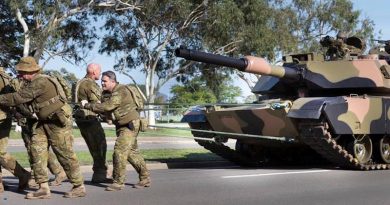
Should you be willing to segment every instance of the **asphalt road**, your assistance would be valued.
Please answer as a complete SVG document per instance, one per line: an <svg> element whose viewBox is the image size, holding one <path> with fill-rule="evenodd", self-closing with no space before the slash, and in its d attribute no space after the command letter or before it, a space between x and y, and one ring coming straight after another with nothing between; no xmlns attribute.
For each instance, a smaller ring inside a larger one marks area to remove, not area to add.
<svg viewBox="0 0 390 205"><path fill-rule="evenodd" d="M271 167L260 169L245 169L237 167L223 167L219 168L177 169L152 170L152 187L147 189L139 190L132 188L131 184L136 183L136 176L134 171L129 172L126 186L124 190L116 192L104 192L104 186L89 185L90 174L84 174L87 185L87 194L86 198L66 199L62 197L63 192L71 188L70 184L66 183L59 187L52 188L52 198L47 200L24 200L24 194L14 193L17 181L11 177L6 177L5 181L9 182L11 191L0 194L0 205L23 204L65 204L77 205L81 204L108 205L136 204L149 205L193 205L212 205L236 205L240 204L251 205L279 205L283 204L294 205L340 205L344 204L363 205L371 204L382 205L390 204L390 192L389 188L390 182L389 171L353 171L323 168L287 167Z"/></svg>

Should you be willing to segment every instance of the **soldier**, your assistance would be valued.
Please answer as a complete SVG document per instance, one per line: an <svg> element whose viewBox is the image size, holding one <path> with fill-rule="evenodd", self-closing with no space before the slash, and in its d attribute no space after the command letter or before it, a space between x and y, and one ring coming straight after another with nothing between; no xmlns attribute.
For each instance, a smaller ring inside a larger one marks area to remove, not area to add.
<svg viewBox="0 0 390 205"><path fill-rule="evenodd" d="M111 71L107 71L102 74L102 82L103 94L102 103L88 103L84 101L81 102L83 107L97 113L105 113L106 116L113 116L112 120L116 127L117 139L114 147L113 160L113 184L107 187L105 191L114 191L123 189L126 173L126 159L133 166L139 175L139 182L135 185L135 188L149 187L151 184L150 175L145 163L144 159L138 150L137 140L140 124L140 117L138 112L136 109L136 103L132 97L132 93L127 86L117 83L115 73Z"/></svg>
<svg viewBox="0 0 390 205"><path fill-rule="evenodd" d="M34 58L30 57L23 57L15 68L23 79L30 82L26 86L22 87L18 92L0 95L0 106L14 106L26 103L32 103L33 111L38 118L38 122L31 139L31 150L35 179L40 188L36 192L31 192L26 195L26 199L39 199L50 198L51 193L48 184L47 162L48 156L48 147L51 146L61 165L64 169L68 178L73 185L71 191L65 193L64 197L70 198L77 197L82 197L86 195L83 179L81 174L78 160L73 150L73 144L71 108L66 102L66 97L62 87L56 79L49 76L40 74L40 69Z"/></svg>
<svg viewBox="0 0 390 205"><path fill-rule="evenodd" d="M31 146L32 138L34 130L38 123L37 117L33 115L32 109L31 105L25 104L20 104L16 108L15 116L18 122L22 129L21 136L24 142L25 147L26 147L30 165L32 170L32 166L33 162L32 159ZM48 158L48 167L51 173L55 176L54 180L50 182L50 186L59 186L66 178L66 174L57 159L54 153L49 149ZM21 86L25 86L28 82L15 78L13 81L14 86L16 90L20 90ZM34 185L30 184L28 185L31 187Z"/></svg>
<svg viewBox="0 0 390 205"><path fill-rule="evenodd" d="M107 172L106 155L107 145L104 131L102 127L100 122L97 117L97 114L89 110L83 109L79 109L75 111L74 115L76 122L93 158L93 170L92 183L98 183L107 182ZM85 100L90 103L96 103L100 102L101 96L101 90L95 81L100 79L101 69L100 65L92 63L87 66L87 73L84 78L77 82L76 87L74 91L74 102L77 103Z"/></svg>
<svg viewBox="0 0 390 205"><path fill-rule="evenodd" d="M21 191L25 189L28 185L30 177L30 173L26 170L16 161L14 157L10 155L7 151L8 142L9 136L11 129L12 123L12 119L10 113L10 109L8 105L3 105L3 103L0 107L0 165L9 171L15 176L19 178L19 183L18 190ZM2 67L0 67L0 94L4 94L9 93L14 91L10 85L11 77L6 73L4 71ZM0 190L3 190L2 180L0 180ZM0 179L1 177L1 171L0 173Z"/></svg>

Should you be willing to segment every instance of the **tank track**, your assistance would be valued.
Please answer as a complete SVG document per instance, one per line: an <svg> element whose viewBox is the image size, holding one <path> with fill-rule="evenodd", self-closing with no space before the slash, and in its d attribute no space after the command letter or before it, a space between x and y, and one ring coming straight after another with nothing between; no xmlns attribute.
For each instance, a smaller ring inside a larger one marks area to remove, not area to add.
<svg viewBox="0 0 390 205"><path fill-rule="evenodd" d="M242 154L241 154L235 150L223 144L218 143L211 141L196 140L200 146L201 146L215 154L238 165L243 166L256 167L261 165L261 163Z"/></svg>
<svg viewBox="0 0 390 205"><path fill-rule="evenodd" d="M205 140L201 140L197 139L199 140L195 140L198 144L208 150L217 155L238 165L243 166L255 167L260 165L260 163L253 159L244 155L229 147L221 143L214 142L214 141ZM212 130L211 126L206 122L202 122L200 123L190 123L191 128L197 129ZM199 138L211 139L215 137L215 134L192 131L193 136Z"/></svg>
<svg viewBox="0 0 390 205"><path fill-rule="evenodd" d="M359 163L359 161L350 154L349 154L347 150L338 144L336 140L332 138L332 136L328 129L329 129L328 125L324 122L301 122L300 125L301 134L300 139L309 146L316 151L323 157L331 162L341 167L349 169L370 170L375 170L390 169L390 164L386 164L376 163L371 160L369 163L365 164Z"/></svg>

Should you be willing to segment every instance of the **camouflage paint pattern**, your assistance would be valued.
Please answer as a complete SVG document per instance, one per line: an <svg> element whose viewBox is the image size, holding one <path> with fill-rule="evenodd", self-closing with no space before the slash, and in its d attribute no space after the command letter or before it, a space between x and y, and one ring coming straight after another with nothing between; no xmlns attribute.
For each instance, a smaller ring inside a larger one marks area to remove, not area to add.
<svg viewBox="0 0 390 205"><path fill-rule="evenodd" d="M33 163L31 150L32 138L34 130L38 122L34 119L26 119L26 123L21 126L22 130L21 135L24 142L25 147L26 147L29 160L32 169L32 166ZM56 175L60 174L63 170L57 158L53 152L49 149L48 158L48 167L51 173L55 175Z"/></svg>
<svg viewBox="0 0 390 205"><path fill-rule="evenodd" d="M290 108L274 109L270 105L278 102L272 101L272 103L265 105L241 107L236 107L232 108L222 109L218 111L212 112L206 114L207 119L210 123L213 129L217 131L237 133L241 133L257 135L273 136L288 137L294 137L298 136L298 132L293 121L287 117L288 109Z"/></svg>
<svg viewBox="0 0 390 205"><path fill-rule="evenodd" d="M285 109L273 109L272 106L222 108L218 110L209 110L204 113L200 112L190 112L182 119L191 124L205 124L200 129L214 130L235 133L277 136L292 136L309 146L327 159L341 166L370 170L375 169L390 169L389 141L390 125L390 49L384 50L376 49L371 51L369 55L362 55L366 44L361 39L354 37L335 39L327 35L319 42L323 47L329 49L320 57L314 53L292 54L283 57L283 65L272 66L267 63L265 59L249 56L242 58L234 58L187 49L181 47L175 50L175 54L179 57L205 63L235 68L240 71L262 75L252 92L261 95L256 103L261 104L266 104L270 101L292 101L292 107ZM237 138L245 145L256 144L263 139L245 137L228 136L222 137ZM231 152L223 146L213 145L209 150L224 154L221 150L228 156ZM242 153L256 153L254 149L263 149L267 146L240 146L247 147ZM380 158L371 156L373 152L380 153ZM278 149L283 153L283 148ZM387 48L389 43L386 41ZM216 135L207 135L213 137Z"/></svg>
<svg viewBox="0 0 390 205"><path fill-rule="evenodd" d="M126 167L127 161L132 165L139 175L139 180L141 181L148 178L150 175L143 157L140 153L138 149L137 140L137 136L139 131L140 121L135 119L129 126L125 126L117 127L116 131L117 137L114 148L113 159L113 177L114 183L120 184L124 184L126 175Z"/></svg>
<svg viewBox="0 0 390 205"><path fill-rule="evenodd" d="M48 150L50 144L66 174L71 183L75 186L83 185L83 178L81 174L78 160L73 150L72 119L72 109L67 103L60 100L49 101L52 99L60 99L58 98L60 91L56 89L63 89L57 86L48 78L40 74L36 74L31 81L31 82L24 86L17 92L0 95L0 105L7 106L15 106L26 103L32 103L36 107L34 111L38 117L38 123L32 137L31 150L33 161L32 165L36 182L40 184L48 181L47 165L48 157ZM40 107L38 105L42 103L46 103L49 105Z"/></svg>
<svg viewBox="0 0 390 205"><path fill-rule="evenodd" d="M102 103L89 103L84 106L85 109L88 109L98 113L103 113L109 116L115 115L117 117L113 121L116 126L116 131L117 139L114 147L113 160L113 175L114 183L123 184L126 176L126 161L129 161L138 173L140 180L148 178L149 174L143 156L138 152L137 137L140 125L139 113L133 109L135 105L134 99L132 98L129 90L123 85L117 84L111 92L105 90L102 95Z"/></svg>
<svg viewBox="0 0 390 205"><path fill-rule="evenodd" d="M31 151L33 162L33 168L36 182L39 184L44 183L48 181L47 165L48 157L48 148L50 144L66 174L71 183L75 186L79 186L83 184L83 178L81 174L80 169L79 163L73 148L72 120L68 115L65 127L59 126L57 122L44 122L46 123L39 122L33 134L31 147Z"/></svg>
<svg viewBox="0 0 390 205"><path fill-rule="evenodd" d="M385 78L383 72L381 71L381 67L388 64L383 60L379 60L357 59L358 60L346 61L340 61L318 62L313 61L307 63L307 72L305 78L308 84L309 83L320 87L314 89L334 89L341 88L345 89L352 88L360 88L390 89L390 80Z"/></svg>

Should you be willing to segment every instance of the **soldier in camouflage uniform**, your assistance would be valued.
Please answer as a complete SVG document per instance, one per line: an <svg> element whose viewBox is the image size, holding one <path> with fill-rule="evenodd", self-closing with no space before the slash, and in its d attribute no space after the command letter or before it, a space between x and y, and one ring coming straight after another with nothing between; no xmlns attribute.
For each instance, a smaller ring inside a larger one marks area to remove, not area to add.
<svg viewBox="0 0 390 205"><path fill-rule="evenodd" d="M19 183L18 190L20 191L24 190L28 186L28 182L30 177L30 173L21 166L7 151L8 142L9 136L11 129L12 124L12 120L9 110L10 112L9 106L1 104L0 107L0 165L9 171L14 175L19 178ZM0 67L0 94L3 94L13 92L13 90L10 84L11 77L5 73L2 67ZM0 191L3 191L2 179L0 179L0 187ZM1 178L1 171L0 173L0 178Z"/></svg>
<svg viewBox="0 0 390 205"><path fill-rule="evenodd" d="M84 101L81 102L83 107L97 113L103 113L107 116L113 116L112 120L116 127L117 140L114 147L113 160L113 184L106 188L107 191L114 191L123 189L126 175L126 164L128 160L132 166L133 166L139 175L139 182L135 186L136 188L149 187L151 184L150 175L145 163L144 159L138 150L137 140L140 124L140 117L138 112L136 109L136 104L127 86L117 83L115 73L111 71L107 71L102 74L102 82L103 94L102 103L88 103Z"/></svg>
<svg viewBox="0 0 390 205"><path fill-rule="evenodd" d="M93 158L93 170L92 183L98 183L107 182L107 171L106 156L107 144L104 131L102 127L100 122L97 117L97 114L89 110L83 109L79 109L75 111L74 115L76 122ZM101 90L95 81L100 79L101 69L100 65L92 63L87 66L87 73L84 78L77 82L76 87L74 91L74 102L77 103L85 100L91 103L96 103L100 102L101 96Z"/></svg>
<svg viewBox="0 0 390 205"><path fill-rule="evenodd" d="M72 113L71 107L66 102L66 97L62 87L56 79L49 76L40 74L40 69L33 57L22 57L16 68L22 78L30 83L20 89L19 92L0 95L0 106L15 106L26 103L31 103L33 108L34 114L38 117L38 122L32 137L31 150L35 179L40 187L36 192L31 192L26 195L26 199L39 199L50 198L51 193L48 184L48 174L47 170L48 150L50 144L66 174L73 186L70 192L65 193L64 197L72 198L75 197L82 197L86 195L83 179L80 170L78 159L73 150L72 119L71 117Z"/></svg>
<svg viewBox="0 0 390 205"><path fill-rule="evenodd" d="M30 165L32 170L32 163L33 165L31 149L32 138L34 130L38 123L38 120L36 116L34 116L30 106L27 104L20 104L16 108L15 116L18 122L22 129L21 136L24 142L25 147L26 147ZM48 167L51 173L55 176L54 180L50 182L50 186L59 186L66 178L66 174L57 159L54 153L49 149L48 160ZM23 86L25 86L29 82L17 79L13 79L14 87L18 90ZM31 188L32 186L30 183L29 185Z"/></svg>

